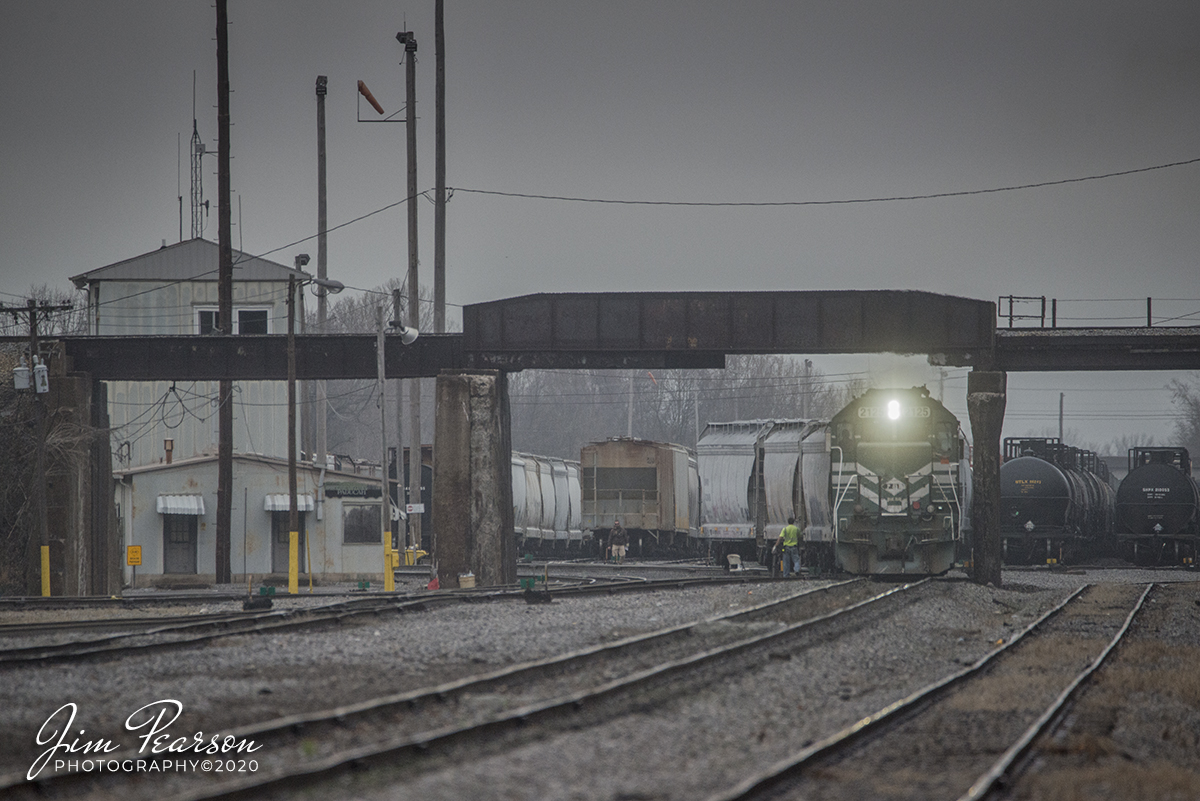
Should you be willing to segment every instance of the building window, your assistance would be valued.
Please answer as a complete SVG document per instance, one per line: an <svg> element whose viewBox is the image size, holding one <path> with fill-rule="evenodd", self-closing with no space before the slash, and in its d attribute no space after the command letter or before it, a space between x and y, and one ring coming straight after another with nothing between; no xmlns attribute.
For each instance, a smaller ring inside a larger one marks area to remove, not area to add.
<svg viewBox="0 0 1200 801"><path fill-rule="evenodd" d="M236 312L238 320L238 334L268 334L268 311L264 309L240 309Z"/></svg>
<svg viewBox="0 0 1200 801"><path fill-rule="evenodd" d="M382 543L380 520L381 504L343 504L343 544L374 544L378 545Z"/></svg>
<svg viewBox="0 0 1200 801"><path fill-rule="evenodd" d="M269 315L269 308L236 308L234 312L235 319L234 334L270 334ZM202 335L211 334L218 326L218 310L214 308L197 308L196 313L196 332Z"/></svg>
<svg viewBox="0 0 1200 801"><path fill-rule="evenodd" d="M204 335L211 334L217 326L218 312L216 309L201 309L197 311L197 333Z"/></svg>

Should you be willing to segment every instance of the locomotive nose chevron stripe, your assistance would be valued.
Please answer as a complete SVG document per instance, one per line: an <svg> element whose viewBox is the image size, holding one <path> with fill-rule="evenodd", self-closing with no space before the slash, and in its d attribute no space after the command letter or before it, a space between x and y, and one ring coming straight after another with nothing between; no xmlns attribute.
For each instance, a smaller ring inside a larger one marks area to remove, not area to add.
<svg viewBox="0 0 1200 801"><path fill-rule="evenodd" d="M935 497L942 500L955 502L954 485L957 473L957 465L924 465L915 472L904 477L891 476L885 479L873 473L859 463L854 462L843 465L841 470L835 472L835 490L840 494L857 479L858 491L857 503L892 513L906 512L910 504ZM907 488L907 498L899 497Z"/></svg>

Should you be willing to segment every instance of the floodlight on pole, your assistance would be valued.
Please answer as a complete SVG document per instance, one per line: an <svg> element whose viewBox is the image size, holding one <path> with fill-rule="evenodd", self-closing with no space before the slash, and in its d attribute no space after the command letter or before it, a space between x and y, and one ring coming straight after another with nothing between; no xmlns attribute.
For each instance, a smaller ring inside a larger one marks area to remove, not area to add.
<svg viewBox="0 0 1200 801"><path fill-rule="evenodd" d="M402 345L409 345L416 341L419 336L419 330L410 326L406 326L401 322L397 320L389 321L389 327L395 330L393 331L399 334Z"/></svg>

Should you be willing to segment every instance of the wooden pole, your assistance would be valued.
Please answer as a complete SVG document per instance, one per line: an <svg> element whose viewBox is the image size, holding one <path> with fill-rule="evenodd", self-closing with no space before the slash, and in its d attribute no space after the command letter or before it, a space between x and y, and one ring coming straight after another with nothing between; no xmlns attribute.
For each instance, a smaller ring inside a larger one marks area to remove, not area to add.
<svg viewBox="0 0 1200 801"><path fill-rule="evenodd" d="M445 86L444 0L435 0L435 50L436 76L435 99L435 210L434 233L434 332L445 333L445 309L446 299L445 276L446 174Z"/></svg>
<svg viewBox="0 0 1200 801"><path fill-rule="evenodd" d="M406 89L407 196L408 200L408 264L407 281L409 304L409 325L415 329L420 329L420 311L417 226L418 218L416 140L415 57L417 45L413 32L397 33L397 39L405 46ZM422 457L421 450L421 379L410 379L409 391L410 434L409 439L409 503L421 504ZM419 514L409 520L409 526L415 545L419 548L422 541L421 518Z"/></svg>
<svg viewBox="0 0 1200 801"><path fill-rule="evenodd" d="M216 0L217 18L218 130L218 238L219 252L218 275L218 318L222 333L230 336L233 332L231 216L230 191L230 110L229 106L230 84L228 66L228 27L227 0ZM225 379L219 382L218 410L218 489L215 547L215 583L231 583L231 551L233 420L232 397L233 381Z"/></svg>
<svg viewBox="0 0 1200 801"><path fill-rule="evenodd" d="M317 116L318 209L318 232L317 277L322 280L327 279L327 225L326 180L325 98L327 91L327 76L318 76L316 80ZM324 380L317 380L316 385L317 398L316 405L316 432L315 455L320 468L326 466L327 437L327 387ZM317 286L317 333L326 334L327 293L324 287Z"/></svg>

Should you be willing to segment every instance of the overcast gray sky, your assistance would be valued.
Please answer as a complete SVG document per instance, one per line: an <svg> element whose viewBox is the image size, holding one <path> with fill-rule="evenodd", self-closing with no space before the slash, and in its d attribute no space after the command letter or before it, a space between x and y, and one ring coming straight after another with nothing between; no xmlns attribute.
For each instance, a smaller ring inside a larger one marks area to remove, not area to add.
<svg viewBox="0 0 1200 801"><path fill-rule="evenodd" d="M617 200L716 202L835 201L977 190L1086 177L1200 158L1200 4L1193 0L1133 2L786 2L446 1L448 173L448 300L457 305L540 291L916 288L985 299L1011 294L1059 297L1060 319L1137 324L1151 295L1160 314L1200 324L1199 164L1028 190L877 203L770 207L687 207L598 204L472 194L465 189ZM67 277L179 240L178 176L182 176L185 236L189 236L187 151L195 70L200 134L216 150L215 10L209 0L74 1L7 0L0 38L0 300L10 302L38 283L68 287ZM315 252L316 217L315 77L327 74L329 224L347 222L404 198L404 125L356 122L378 116L354 92L363 79L391 114L403 104L404 75L396 32L410 27L418 38L419 187L433 187L434 2L231 0L232 134L235 246L289 264L297 252ZM1057 425L1058 392L1067 392L1067 428L1097 444L1122 434L1169 435L1167 374L1010 375L1008 436ZM401 205L330 234L329 275L355 287L373 287L406 269L405 209ZM422 276L432 271L432 205L421 200ZM205 194L215 204L205 236L216 239L216 157L205 163ZM930 381L920 360L906 360L886 381ZM961 370L946 384L952 407L965 416ZM900 362L872 356L875 371Z"/></svg>

